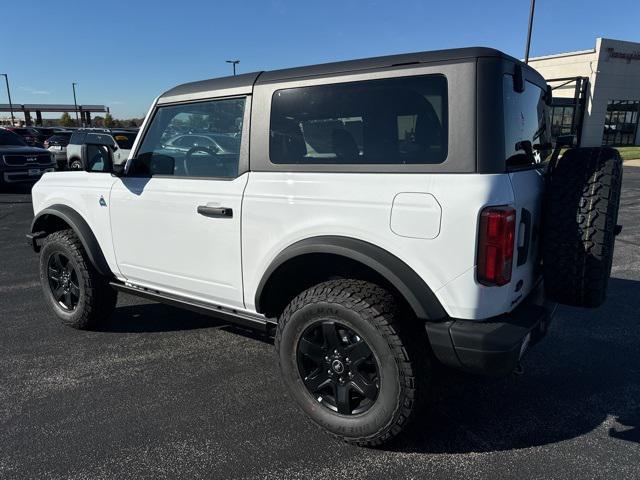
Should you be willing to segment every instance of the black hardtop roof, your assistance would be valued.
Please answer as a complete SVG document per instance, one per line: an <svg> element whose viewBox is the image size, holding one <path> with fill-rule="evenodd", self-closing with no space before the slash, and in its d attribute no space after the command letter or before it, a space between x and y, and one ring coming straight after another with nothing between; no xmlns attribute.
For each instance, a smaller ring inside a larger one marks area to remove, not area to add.
<svg viewBox="0 0 640 480"><path fill-rule="evenodd" d="M403 65L438 62L451 62L482 57L491 57L500 58L524 65L521 61L498 50L485 47L462 48L409 53L327 63L269 71L255 72L192 82L179 85L163 93L159 98L188 94L194 94L232 88L250 87L255 84L269 83L301 77L330 75L362 70L369 70Z"/></svg>

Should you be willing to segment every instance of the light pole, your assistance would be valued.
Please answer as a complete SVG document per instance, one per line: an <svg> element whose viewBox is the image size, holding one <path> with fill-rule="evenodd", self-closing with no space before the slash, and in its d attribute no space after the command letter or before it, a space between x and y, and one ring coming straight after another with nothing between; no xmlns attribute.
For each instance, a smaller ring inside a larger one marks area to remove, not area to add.
<svg viewBox="0 0 640 480"><path fill-rule="evenodd" d="M237 60L226 60L226 63L228 63L232 64L233 68L233 74L235 77L236 73L236 64L239 64L240 62L240 61L236 59Z"/></svg>
<svg viewBox="0 0 640 480"><path fill-rule="evenodd" d="M75 87L77 83L73 82L72 84L74 101L75 108L76 122L77 127L79 127L81 126L79 121L78 106L77 107L76 92Z"/></svg>
<svg viewBox="0 0 640 480"><path fill-rule="evenodd" d="M11 118L11 125L14 126L15 122L13 111L12 101L11 98L9 84L8 79L8 75L4 73L0 75L4 75L5 79L6 85L9 102Z"/></svg>
<svg viewBox="0 0 640 480"><path fill-rule="evenodd" d="M534 13L535 5L535 0L531 0L530 10L527 39L526 46L524 63L528 65L531 39L532 30Z"/></svg>

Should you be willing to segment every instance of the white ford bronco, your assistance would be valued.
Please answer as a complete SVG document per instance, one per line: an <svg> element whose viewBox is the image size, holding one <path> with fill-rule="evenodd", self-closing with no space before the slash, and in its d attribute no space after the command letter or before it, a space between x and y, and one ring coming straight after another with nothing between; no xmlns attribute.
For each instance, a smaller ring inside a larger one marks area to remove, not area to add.
<svg viewBox="0 0 640 480"><path fill-rule="evenodd" d="M604 301L611 267L622 173L620 154L611 148L572 148L559 158L559 147L551 145L548 113L551 91L536 70L492 48L470 48L390 56L242 75L180 85L159 96L152 105L125 166L116 164L109 145L85 143L82 153L83 171L46 173L33 189L34 221L27 239L40 256L40 274L46 299L54 314L70 327L92 328L111 314L120 291L206 313L274 335L281 371L292 397L313 421L338 437L359 445L380 445L405 429L423 406L431 373L437 364L490 375L505 375L517 369L523 353L545 335L556 303L595 308Z"/></svg>

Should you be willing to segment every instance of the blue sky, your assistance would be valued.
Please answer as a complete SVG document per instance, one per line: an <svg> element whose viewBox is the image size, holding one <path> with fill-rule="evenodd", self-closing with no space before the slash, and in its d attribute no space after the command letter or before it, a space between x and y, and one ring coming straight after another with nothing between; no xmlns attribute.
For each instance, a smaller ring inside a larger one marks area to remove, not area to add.
<svg viewBox="0 0 640 480"><path fill-rule="evenodd" d="M523 56L530 0L492 1L472 0L426 1L382 0L364 1L348 0L292 1L136 0L120 1L33 0L20 2L6 0L1 7L0 73L9 73L14 103L73 103L71 83L77 82L78 103L107 104L118 119L144 115L155 96L179 83L231 74L231 66L223 62L231 58L240 58L239 72L245 72L396 53L477 45L496 47L519 58ZM532 56L592 48L598 36L640 42L640 0L619 0L612 2L589 0L537 0L532 46ZM5 87L0 84L0 103L7 103Z"/></svg>

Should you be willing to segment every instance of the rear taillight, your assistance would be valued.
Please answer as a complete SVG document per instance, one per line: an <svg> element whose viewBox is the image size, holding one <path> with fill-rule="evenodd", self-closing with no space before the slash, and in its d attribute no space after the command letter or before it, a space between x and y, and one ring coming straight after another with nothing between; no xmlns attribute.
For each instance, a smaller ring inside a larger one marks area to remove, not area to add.
<svg viewBox="0 0 640 480"><path fill-rule="evenodd" d="M489 207L482 210L480 217L480 224L478 246L478 255L477 278L480 283L491 286L495 285L500 286L510 283L513 259L516 212L512 207L502 207Z"/></svg>

